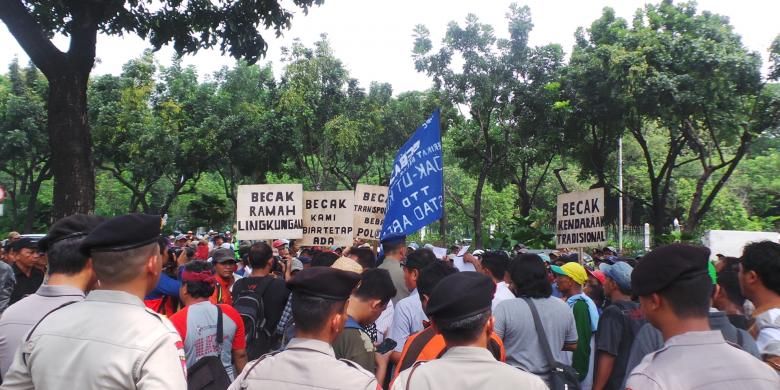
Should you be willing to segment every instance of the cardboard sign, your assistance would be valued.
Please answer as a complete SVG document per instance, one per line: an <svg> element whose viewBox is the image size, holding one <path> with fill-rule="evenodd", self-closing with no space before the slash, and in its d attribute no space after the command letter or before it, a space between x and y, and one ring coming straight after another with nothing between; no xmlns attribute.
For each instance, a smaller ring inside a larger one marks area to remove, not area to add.
<svg viewBox="0 0 780 390"><path fill-rule="evenodd" d="M301 184L276 184L272 185L238 185L236 214L237 218L237 231L242 240L291 239L298 239L302 237L303 231L303 188Z"/></svg>
<svg viewBox="0 0 780 390"><path fill-rule="evenodd" d="M558 248L578 248L602 246L606 244L606 238L604 226L604 188L599 188L581 192L575 192L558 195L557 208L557 232L556 239Z"/></svg>
<svg viewBox="0 0 780 390"><path fill-rule="evenodd" d="M380 238L382 227L385 218L388 187L358 184L354 193L354 237L358 239L378 241Z"/></svg>
<svg viewBox="0 0 780 390"><path fill-rule="evenodd" d="M304 192L303 215L303 233L300 246L351 246L353 242L353 225L354 193L350 191L318 191L316 192Z"/></svg>

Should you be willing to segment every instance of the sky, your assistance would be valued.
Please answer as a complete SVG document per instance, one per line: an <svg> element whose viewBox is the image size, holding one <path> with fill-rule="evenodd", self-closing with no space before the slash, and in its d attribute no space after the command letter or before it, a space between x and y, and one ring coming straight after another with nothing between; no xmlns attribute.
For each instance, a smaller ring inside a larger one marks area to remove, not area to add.
<svg viewBox="0 0 780 390"><path fill-rule="evenodd" d="M467 14L472 13L478 16L481 22L492 24L499 37L506 37L506 13L512 0L325 0L324 5L312 8L307 16L299 8L292 22L292 28L277 39L270 33L263 36L269 41L268 55L257 63L273 62L276 75L281 74L281 48L290 45L296 37L309 46L326 32L337 57L342 60L349 70L352 77L357 78L366 89L371 81L390 82L395 93L429 88L432 82L425 75L416 72L411 56L414 25L425 24L431 32L434 48L438 48L449 21L463 22ZM579 27L586 27L600 16L604 7L612 7L618 16L631 20L636 9L649 2L645 0L528 0L516 2L530 6L534 27L530 36L530 45L561 44L568 55L574 43L574 32ZM698 0L698 8L727 16L747 47L760 53L765 63L768 57L768 47L780 31L776 16L780 14L780 0ZM120 74L123 63L140 55L149 45L137 36L99 36L97 43L97 62L93 74ZM183 63L195 65L200 75L209 75L224 66L233 65L234 59L215 50L207 50L183 58ZM15 55L23 65L29 60L4 25L0 22L0 70L4 70ZM164 47L155 55L162 65L169 65L174 51L170 48ZM63 50L67 47L67 37L55 37L55 44Z"/></svg>

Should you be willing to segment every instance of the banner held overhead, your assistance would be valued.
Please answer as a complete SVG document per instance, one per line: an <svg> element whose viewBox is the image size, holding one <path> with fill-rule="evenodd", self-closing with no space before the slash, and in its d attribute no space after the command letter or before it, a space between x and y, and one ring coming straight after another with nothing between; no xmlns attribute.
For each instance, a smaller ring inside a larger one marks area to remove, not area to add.
<svg viewBox="0 0 780 390"><path fill-rule="evenodd" d="M408 235L441 218L443 214L443 168L440 126L440 113L438 108L425 123L419 127L407 142L401 147L395 158L390 180L386 214L382 229L382 237L391 233L404 234Z"/></svg>
<svg viewBox="0 0 780 390"><path fill-rule="evenodd" d="M301 184L273 184L271 185L242 185L238 186L236 215L237 219L237 231L242 240L289 239L301 239L303 232L303 212L302 208L303 200L303 188Z"/></svg>

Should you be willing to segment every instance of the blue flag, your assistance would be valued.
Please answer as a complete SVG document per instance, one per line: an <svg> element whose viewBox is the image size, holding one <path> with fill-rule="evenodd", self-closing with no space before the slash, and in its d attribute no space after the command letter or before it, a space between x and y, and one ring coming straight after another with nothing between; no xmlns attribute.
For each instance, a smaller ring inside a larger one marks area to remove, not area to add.
<svg viewBox="0 0 780 390"><path fill-rule="evenodd" d="M443 168L440 126L440 113L438 108L427 121L417 129L410 139L402 146L395 157L389 185L387 209L382 229L382 237L392 233L408 235L441 218L443 214Z"/></svg>

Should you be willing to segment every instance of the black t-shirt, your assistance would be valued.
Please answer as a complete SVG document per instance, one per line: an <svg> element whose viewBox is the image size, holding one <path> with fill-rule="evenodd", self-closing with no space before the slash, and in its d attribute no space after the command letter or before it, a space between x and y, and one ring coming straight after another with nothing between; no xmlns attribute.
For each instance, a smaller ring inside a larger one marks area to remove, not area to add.
<svg viewBox="0 0 780 390"><path fill-rule="evenodd" d="M273 332L278 324L290 294L290 290L286 286L284 279L274 278L265 290L262 296L266 321L265 329ZM245 277L237 280L232 287L232 294L234 301L240 296L242 291L249 289L255 289L264 278L272 276L267 276L263 277Z"/></svg>
<svg viewBox="0 0 780 390"><path fill-rule="evenodd" d="M24 274L15 264L12 265L16 281L15 285L10 297L9 305L13 304L28 295L33 294L36 292L43 282L44 277L44 273L38 269L33 267L29 277Z"/></svg>
<svg viewBox="0 0 780 390"><path fill-rule="evenodd" d="M624 379L627 374L626 370L632 343L640 327L646 322L640 310L638 303L630 301L619 301L613 303L604 310L600 318L596 335L596 350L605 352L616 357L612 372L606 385L605 390L620 390Z"/></svg>

